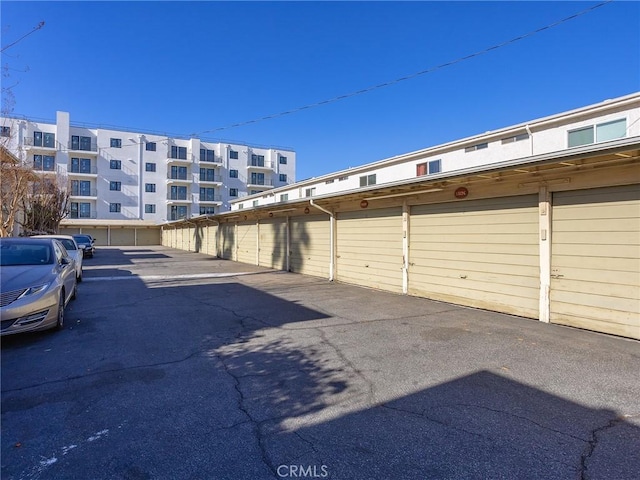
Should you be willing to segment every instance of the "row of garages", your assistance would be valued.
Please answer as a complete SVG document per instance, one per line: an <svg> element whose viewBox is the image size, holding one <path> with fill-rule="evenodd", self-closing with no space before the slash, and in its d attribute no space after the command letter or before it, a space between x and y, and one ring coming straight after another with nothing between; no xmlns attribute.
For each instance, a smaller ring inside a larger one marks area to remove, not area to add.
<svg viewBox="0 0 640 480"><path fill-rule="evenodd" d="M327 201L319 208L308 202L303 210L253 212L248 214L220 216L164 227L162 240L164 245L216 255L226 259L327 278L352 284L491 310L640 339L640 185L629 174L637 176L637 164L614 169L574 171L555 187L545 180L530 186L519 177L504 184L467 182L468 190L480 197L453 201L445 184L435 193L408 195L395 194L362 203L362 199ZM616 185L600 186L602 178L609 183L615 178Z"/></svg>

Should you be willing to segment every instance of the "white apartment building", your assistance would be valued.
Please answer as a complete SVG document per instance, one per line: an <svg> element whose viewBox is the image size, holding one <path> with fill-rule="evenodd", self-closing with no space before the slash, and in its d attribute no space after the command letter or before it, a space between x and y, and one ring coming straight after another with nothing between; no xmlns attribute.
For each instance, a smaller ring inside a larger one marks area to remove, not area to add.
<svg viewBox="0 0 640 480"><path fill-rule="evenodd" d="M436 178L452 172L542 155L591 144L640 135L640 92L605 101L600 103L561 113L398 156L261 192L231 202L231 210L247 209L290 202L306 198L320 198L342 192L347 193L426 176Z"/></svg>
<svg viewBox="0 0 640 480"><path fill-rule="evenodd" d="M230 202L234 199L257 194L293 183L295 179L296 154L293 150L222 142L211 142L197 138L177 138L164 135L107 128L92 128L71 124L69 112L57 112L55 122L39 121L12 117L2 118L1 134L7 141L7 149L44 175L60 175L68 179L71 190L71 219L114 221L132 220L159 223L202 215L220 213L230 209Z"/></svg>

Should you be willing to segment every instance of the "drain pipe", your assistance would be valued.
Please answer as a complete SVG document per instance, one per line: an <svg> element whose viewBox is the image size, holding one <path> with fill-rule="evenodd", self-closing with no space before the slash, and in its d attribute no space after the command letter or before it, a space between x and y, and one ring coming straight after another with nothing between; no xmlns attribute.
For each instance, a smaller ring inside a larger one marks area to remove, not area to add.
<svg viewBox="0 0 640 480"><path fill-rule="evenodd" d="M334 279L335 250L335 217L334 213L314 203L313 199L309 200L311 206L329 215L330 217L330 253L329 276L329 280L331 283Z"/></svg>
<svg viewBox="0 0 640 480"><path fill-rule="evenodd" d="M533 156L534 154L533 137L529 124L526 124L525 126L525 130L526 130L529 136L530 140L530 155Z"/></svg>

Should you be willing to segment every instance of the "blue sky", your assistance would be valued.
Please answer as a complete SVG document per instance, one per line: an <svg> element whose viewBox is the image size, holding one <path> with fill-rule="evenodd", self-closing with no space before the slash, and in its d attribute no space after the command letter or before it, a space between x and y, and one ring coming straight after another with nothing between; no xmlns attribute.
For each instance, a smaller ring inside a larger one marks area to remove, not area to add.
<svg viewBox="0 0 640 480"><path fill-rule="evenodd" d="M4 87L16 84L14 114L54 120L56 110L70 111L72 121L178 134L198 133L202 138L291 147L297 152L297 180L317 176L605 100L640 90L640 2L615 1L555 27L477 57L390 86L297 113L233 128L217 129L309 105L419 72L507 41L570 16L601 2L170 2L1 2L2 47L11 44L45 20L45 26L6 50L1 59L10 76L2 79Z"/></svg>

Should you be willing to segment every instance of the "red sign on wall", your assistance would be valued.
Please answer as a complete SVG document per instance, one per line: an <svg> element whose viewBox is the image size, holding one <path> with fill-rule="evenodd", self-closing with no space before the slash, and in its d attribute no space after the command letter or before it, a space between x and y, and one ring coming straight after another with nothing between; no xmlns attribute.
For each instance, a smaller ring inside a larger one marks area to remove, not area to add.
<svg viewBox="0 0 640 480"><path fill-rule="evenodd" d="M455 190L454 194L456 198L465 198L468 196L469 192L467 188L463 187L460 187Z"/></svg>

